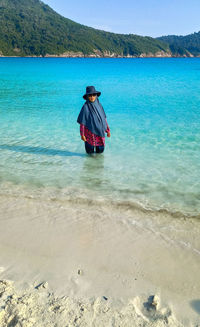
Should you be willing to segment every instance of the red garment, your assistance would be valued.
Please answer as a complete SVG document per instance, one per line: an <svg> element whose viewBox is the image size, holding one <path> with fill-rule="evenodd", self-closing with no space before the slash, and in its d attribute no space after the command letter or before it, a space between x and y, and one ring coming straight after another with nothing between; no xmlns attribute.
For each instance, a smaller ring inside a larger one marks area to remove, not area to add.
<svg viewBox="0 0 200 327"><path fill-rule="evenodd" d="M92 133L85 125L81 124L80 125L80 135L86 137L86 140L90 145L95 146L105 146L105 137L101 137L97 135ZM110 129L106 120L107 126L106 133L110 132Z"/></svg>

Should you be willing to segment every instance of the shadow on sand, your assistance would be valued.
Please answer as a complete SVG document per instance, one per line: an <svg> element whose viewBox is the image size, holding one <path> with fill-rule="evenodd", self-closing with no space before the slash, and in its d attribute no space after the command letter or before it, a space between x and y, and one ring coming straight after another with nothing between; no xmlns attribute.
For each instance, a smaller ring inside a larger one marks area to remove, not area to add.
<svg viewBox="0 0 200 327"><path fill-rule="evenodd" d="M194 310L195 311L200 315L200 300L192 300L190 303L191 306Z"/></svg>
<svg viewBox="0 0 200 327"><path fill-rule="evenodd" d="M16 152L32 153L38 155L42 155L57 156L55 155L61 156L80 157L84 157L87 155L80 153L72 152L65 150L53 149L49 148L37 147L28 146L18 145L0 145L0 149L4 150L8 150Z"/></svg>

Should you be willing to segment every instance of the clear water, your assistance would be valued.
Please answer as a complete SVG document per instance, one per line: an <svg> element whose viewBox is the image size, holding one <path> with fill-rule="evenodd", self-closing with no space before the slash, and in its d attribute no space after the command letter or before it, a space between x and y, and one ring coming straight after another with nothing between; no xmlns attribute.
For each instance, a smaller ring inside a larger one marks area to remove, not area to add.
<svg viewBox="0 0 200 327"><path fill-rule="evenodd" d="M10 188L11 184L29 187L33 190L42 189L46 191L54 189L55 194L69 194L73 197L83 194L87 197L137 204L153 210L164 209L172 212L178 211L187 215L199 215L200 211L200 58L168 59L90 59L66 58L0 58L0 186ZM104 154L91 157L85 154L84 145L80 138L79 126L75 121L84 102L82 98L86 85L95 85L102 93L100 100L104 107L111 130L111 138L106 140L106 148Z"/></svg>

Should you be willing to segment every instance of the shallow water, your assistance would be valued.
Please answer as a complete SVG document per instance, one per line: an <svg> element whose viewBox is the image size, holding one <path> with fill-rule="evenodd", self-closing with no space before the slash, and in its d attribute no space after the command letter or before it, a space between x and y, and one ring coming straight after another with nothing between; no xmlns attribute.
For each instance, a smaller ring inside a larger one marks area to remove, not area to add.
<svg viewBox="0 0 200 327"><path fill-rule="evenodd" d="M48 197L49 191L54 197L67 196L75 198L81 195L90 198L116 201L121 204L125 202L131 205L137 205L154 210L165 209L171 212L180 212L185 215L199 215L200 209L200 78L200 58L168 59L126 59L12 58L0 58L0 174L1 192L5 193L12 189L10 184L16 184L30 188L32 192L45 191ZM95 85L102 93L100 99L105 109L112 136L106 140L106 149L104 154L90 157L85 154L83 142L80 140L79 127L76 121L79 112L84 102L82 98L86 85Z"/></svg>

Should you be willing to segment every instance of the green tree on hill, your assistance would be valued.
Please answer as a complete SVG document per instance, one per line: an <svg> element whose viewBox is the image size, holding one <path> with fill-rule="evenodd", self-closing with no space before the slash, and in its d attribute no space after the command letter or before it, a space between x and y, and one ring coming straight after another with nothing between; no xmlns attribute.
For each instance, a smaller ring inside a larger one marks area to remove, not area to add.
<svg viewBox="0 0 200 327"><path fill-rule="evenodd" d="M108 52L115 53L115 55L129 55L138 56L143 53L155 53L161 51L165 52L169 51L169 45L163 42L149 37L143 37L131 34L127 35L111 33L91 28L77 23L58 14L47 5L39 0L0 0L0 50L4 55L11 56L15 55L18 56L40 55L45 56L46 54L59 55L65 52L70 51L75 53L80 52L86 55L95 54L95 50L101 53Z"/></svg>

